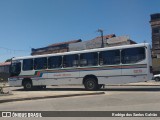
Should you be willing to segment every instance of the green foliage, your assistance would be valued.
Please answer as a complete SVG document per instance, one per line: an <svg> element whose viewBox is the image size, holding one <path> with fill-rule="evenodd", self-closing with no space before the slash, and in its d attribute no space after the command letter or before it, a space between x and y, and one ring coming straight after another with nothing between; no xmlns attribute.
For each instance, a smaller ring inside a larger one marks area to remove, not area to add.
<svg viewBox="0 0 160 120"><path fill-rule="evenodd" d="M11 62L11 59L8 59L4 62Z"/></svg>

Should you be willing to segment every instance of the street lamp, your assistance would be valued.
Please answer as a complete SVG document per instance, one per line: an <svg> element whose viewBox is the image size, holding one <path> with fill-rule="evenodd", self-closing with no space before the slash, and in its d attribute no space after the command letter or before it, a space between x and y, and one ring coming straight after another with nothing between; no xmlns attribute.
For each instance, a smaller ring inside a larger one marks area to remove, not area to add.
<svg viewBox="0 0 160 120"><path fill-rule="evenodd" d="M102 33L101 34L102 41L101 48L105 47L104 46L103 34L103 30L102 29L98 29L97 33L98 32Z"/></svg>

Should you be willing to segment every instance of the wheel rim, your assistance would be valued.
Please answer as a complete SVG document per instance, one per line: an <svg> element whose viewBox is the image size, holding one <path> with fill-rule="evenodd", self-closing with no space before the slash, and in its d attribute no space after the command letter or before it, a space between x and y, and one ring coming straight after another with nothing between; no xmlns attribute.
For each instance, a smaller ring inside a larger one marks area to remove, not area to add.
<svg viewBox="0 0 160 120"><path fill-rule="evenodd" d="M31 88L31 84L29 83L27 83L26 86L26 88L29 88L27 89Z"/></svg>
<svg viewBox="0 0 160 120"><path fill-rule="evenodd" d="M89 89L93 89L94 87L94 82L93 81L89 81L88 80L87 85Z"/></svg>

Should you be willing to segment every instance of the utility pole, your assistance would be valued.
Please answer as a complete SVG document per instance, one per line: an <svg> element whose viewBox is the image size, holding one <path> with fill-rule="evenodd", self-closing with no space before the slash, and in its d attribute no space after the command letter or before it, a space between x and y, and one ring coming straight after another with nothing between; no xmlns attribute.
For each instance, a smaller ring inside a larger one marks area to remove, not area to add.
<svg viewBox="0 0 160 120"><path fill-rule="evenodd" d="M102 42L101 47L102 49L104 46L103 34L103 30L101 29L99 29L96 31L101 33Z"/></svg>

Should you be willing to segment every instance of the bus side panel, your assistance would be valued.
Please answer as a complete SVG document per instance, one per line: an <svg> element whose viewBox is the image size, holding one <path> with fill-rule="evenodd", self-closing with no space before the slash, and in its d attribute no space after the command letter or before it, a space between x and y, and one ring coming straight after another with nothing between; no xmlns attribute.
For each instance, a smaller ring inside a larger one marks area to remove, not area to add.
<svg viewBox="0 0 160 120"><path fill-rule="evenodd" d="M147 81L148 80L147 75L148 70L147 69L147 64L137 64L131 65L133 64L130 64L122 66L122 77L124 77L125 79L125 76L130 76L130 78L135 78L135 80L131 81L133 80L128 80L128 82L132 82L135 81L133 82ZM146 62L141 62L144 63ZM126 77L127 78L129 77ZM137 79L138 78L140 79Z"/></svg>
<svg viewBox="0 0 160 120"><path fill-rule="evenodd" d="M62 69L58 72L48 72L48 80L46 82L47 85L52 84L52 85L67 84L82 84L82 81L79 77L79 70L77 69L71 68L73 69Z"/></svg>
<svg viewBox="0 0 160 120"><path fill-rule="evenodd" d="M17 80L19 79L15 80L14 80L10 78L9 78L8 83L9 81L9 86L18 86L16 87L21 86L22 86L22 80Z"/></svg>
<svg viewBox="0 0 160 120"><path fill-rule="evenodd" d="M99 84L104 84L108 85L115 84L121 84L134 83L142 81L143 81L147 80L145 78L148 76L118 76L120 77L116 76L118 77L100 77L98 78L99 82Z"/></svg>
<svg viewBox="0 0 160 120"><path fill-rule="evenodd" d="M78 85L82 84L82 79L80 78L69 78L67 79L63 78L60 78L56 79L49 79L46 81L46 85L66 85L64 84L73 85Z"/></svg>
<svg viewBox="0 0 160 120"><path fill-rule="evenodd" d="M43 71L38 71L32 70L30 71L22 71L20 75L20 77L24 78L22 79L28 78L32 80L32 85L34 86L45 85L45 83L48 77L47 73L46 73Z"/></svg>
<svg viewBox="0 0 160 120"><path fill-rule="evenodd" d="M106 66L94 68L90 68L86 70L84 68L80 70L80 77L83 78L88 75L93 75L97 77L98 79L98 84L103 84L107 83L107 78L110 77L114 77L118 76L118 79L121 75L121 66L119 65L117 66Z"/></svg>

